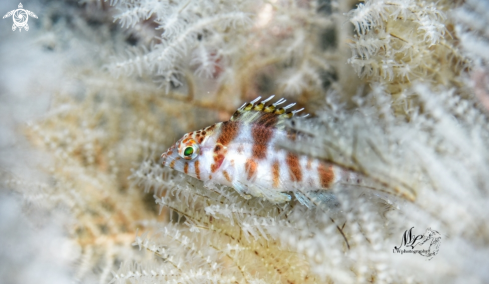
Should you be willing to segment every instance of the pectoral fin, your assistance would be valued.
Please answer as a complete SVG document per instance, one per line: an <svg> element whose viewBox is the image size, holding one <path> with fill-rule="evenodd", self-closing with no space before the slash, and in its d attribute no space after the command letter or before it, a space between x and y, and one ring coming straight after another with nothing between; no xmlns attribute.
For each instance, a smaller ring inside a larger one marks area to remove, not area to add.
<svg viewBox="0 0 489 284"><path fill-rule="evenodd" d="M333 208L339 206L339 202L334 194L323 190L317 191L309 191L305 192L295 191L294 194L297 200L303 205L309 208L313 208L320 204L324 204L328 207Z"/></svg>

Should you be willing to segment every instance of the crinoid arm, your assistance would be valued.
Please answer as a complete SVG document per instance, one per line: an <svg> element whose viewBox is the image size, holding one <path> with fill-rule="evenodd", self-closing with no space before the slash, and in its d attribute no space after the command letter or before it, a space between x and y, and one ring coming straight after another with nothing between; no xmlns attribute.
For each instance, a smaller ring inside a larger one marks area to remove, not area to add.
<svg viewBox="0 0 489 284"><path fill-rule="evenodd" d="M38 18L37 15L36 16L33 12L26 10L25 10L28 15L37 19Z"/></svg>
<svg viewBox="0 0 489 284"><path fill-rule="evenodd" d="M24 27L27 32L29 29L29 27L27 23L26 23Z"/></svg>
<svg viewBox="0 0 489 284"><path fill-rule="evenodd" d="M13 10L9 12L3 16L3 20L4 19L8 17L12 16L15 11L16 10Z"/></svg>
<svg viewBox="0 0 489 284"><path fill-rule="evenodd" d="M14 23L12 27L12 31L15 31L17 27L15 23Z"/></svg>

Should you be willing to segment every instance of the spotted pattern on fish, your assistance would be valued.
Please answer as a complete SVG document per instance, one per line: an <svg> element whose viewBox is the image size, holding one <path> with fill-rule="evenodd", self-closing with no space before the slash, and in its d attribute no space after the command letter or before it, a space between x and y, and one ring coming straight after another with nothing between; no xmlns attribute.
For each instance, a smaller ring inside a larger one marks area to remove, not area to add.
<svg viewBox="0 0 489 284"><path fill-rule="evenodd" d="M280 183L280 166L277 160L273 164L272 168L273 182L273 186L274 188L278 188Z"/></svg>
<svg viewBox="0 0 489 284"><path fill-rule="evenodd" d="M277 141L284 140L300 143L297 133L286 128L286 121L301 110L288 111L294 104L281 108L276 107L286 100L281 99L273 104L266 104L271 98L258 103L259 98L249 103L245 104L235 112L229 121L220 122L197 131L187 133L162 155L162 164L201 180L234 187L238 192L260 196L269 196L268 198L278 198L276 194L268 194L272 191L282 193L299 191L304 192L330 189L332 185L340 180L342 171L338 168L316 159L290 152L277 146Z"/></svg>
<svg viewBox="0 0 489 284"><path fill-rule="evenodd" d="M228 182L231 182L231 179L228 173L226 173L228 172L224 170L223 173L224 176Z"/></svg>
<svg viewBox="0 0 489 284"><path fill-rule="evenodd" d="M194 163L194 168L196 176L196 178L200 180L201 179L200 177L200 173L199 162L197 159Z"/></svg>
<svg viewBox="0 0 489 284"><path fill-rule="evenodd" d="M298 156L294 154L289 152L288 154L287 152L286 162L289 168L290 180L298 182L302 182L302 170L300 165Z"/></svg>
<svg viewBox="0 0 489 284"><path fill-rule="evenodd" d="M227 122L223 122L221 126L222 129L219 137L216 142L224 146L228 145L237 135L239 131L239 129L240 123L235 121L229 121Z"/></svg>
<svg viewBox="0 0 489 284"><path fill-rule="evenodd" d="M320 163L319 162L318 168L318 172L320 177L321 185L321 186L325 188L329 187L334 180L334 174L332 166L326 167L324 164Z"/></svg>
<svg viewBox="0 0 489 284"><path fill-rule="evenodd" d="M252 156L258 160L266 158L268 145L273 135L273 131L274 131L272 127L268 127L258 124L252 125L252 137L254 142L252 148Z"/></svg>
<svg viewBox="0 0 489 284"><path fill-rule="evenodd" d="M245 170L247 174L247 180L249 181L254 177L255 177L258 166L258 164L252 159L248 159L245 164Z"/></svg>

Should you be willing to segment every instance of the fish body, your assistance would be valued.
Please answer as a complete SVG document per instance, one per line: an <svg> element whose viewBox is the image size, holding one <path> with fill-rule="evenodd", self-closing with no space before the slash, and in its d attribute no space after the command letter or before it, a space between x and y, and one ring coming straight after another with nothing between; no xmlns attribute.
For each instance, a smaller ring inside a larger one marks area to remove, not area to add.
<svg viewBox="0 0 489 284"><path fill-rule="evenodd" d="M162 164L184 173L205 182L212 182L232 187L247 199L251 196L263 197L273 202L278 203L290 200L290 196L286 192L293 192L302 204L306 194L328 189L339 180L342 170L337 167L303 155L299 155L277 147L277 141L287 139L295 141L296 134L285 128L285 121L299 111L285 112L295 103L282 108L276 107L286 100L280 100L274 104L265 105L273 96L257 104L259 98L239 108L229 121L220 122L197 131L187 133L162 155Z"/></svg>

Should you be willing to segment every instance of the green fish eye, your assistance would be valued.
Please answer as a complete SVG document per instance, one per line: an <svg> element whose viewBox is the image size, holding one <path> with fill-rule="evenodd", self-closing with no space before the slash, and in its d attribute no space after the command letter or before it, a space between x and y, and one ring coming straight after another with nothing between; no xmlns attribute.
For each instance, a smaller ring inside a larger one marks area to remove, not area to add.
<svg viewBox="0 0 489 284"><path fill-rule="evenodd" d="M194 151L193 147L187 147L186 149L185 147L184 154L186 156L191 156L194 152Z"/></svg>

